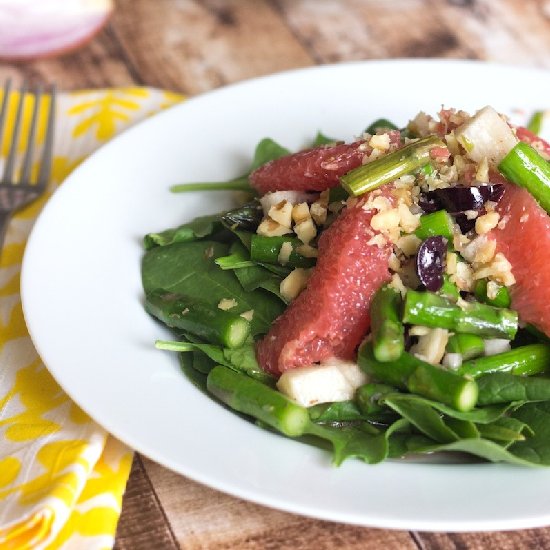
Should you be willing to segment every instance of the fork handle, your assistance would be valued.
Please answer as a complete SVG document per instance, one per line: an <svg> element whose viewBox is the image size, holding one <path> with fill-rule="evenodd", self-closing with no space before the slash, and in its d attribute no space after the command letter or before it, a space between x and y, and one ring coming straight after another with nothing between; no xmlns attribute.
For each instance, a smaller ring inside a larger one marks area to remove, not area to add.
<svg viewBox="0 0 550 550"><path fill-rule="evenodd" d="M11 212L6 212L0 211L0 255L1 253L6 234L8 225L11 218Z"/></svg>

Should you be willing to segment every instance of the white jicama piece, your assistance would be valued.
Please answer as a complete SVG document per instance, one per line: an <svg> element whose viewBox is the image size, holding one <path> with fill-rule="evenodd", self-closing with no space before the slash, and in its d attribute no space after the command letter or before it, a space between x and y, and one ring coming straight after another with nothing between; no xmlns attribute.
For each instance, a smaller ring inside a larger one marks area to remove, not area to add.
<svg viewBox="0 0 550 550"><path fill-rule="evenodd" d="M304 202L313 202L318 196L318 194L307 193L298 191L277 191L275 192L267 193L260 198L260 202L265 216L269 214L270 209L275 206L286 200L289 204L294 205Z"/></svg>
<svg viewBox="0 0 550 550"><path fill-rule="evenodd" d="M510 340L504 339L485 339L484 342L484 355L487 356L498 355L496 354L504 353L511 350L511 345Z"/></svg>
<svg viewBox="0 0 550 550"><path fill-rule="evenodd" d="M284 372L277 383L277 388L284 394L303 406L309 407L319 403L345 401L353 398L357 388L366 382L366 376L355 363L341 361L337 359L331 359L320 365L314 365L296 368Z"/></svg>
<svg viewBox="0 0 550 550"><path fill-rule="evenodd" d="M476 113L476 115L455 130L455 135L459 143L465 148L467 156L472 160L479 163L485 158L497 165L518 142L518 140L509 126L503 118L491 106L487 106Z"/></svg>
<svg viewBox="0 0 550 550"><path fill-rule="evenodd" d="M463 362L463 358L462 354L458 353L446 353L443 359L442 364L447 367L451 369L457 369L461 366Z"/></svg>
<svg viewBox="0 0 550 550"><path fill-rule="evenodd" d="M448 342L449 334L446 329L436 328L430 328L426 334L419 336L418 343L411 347L411 352L420 359L432 364L439 364L445 353L445 349Z"/></svg>

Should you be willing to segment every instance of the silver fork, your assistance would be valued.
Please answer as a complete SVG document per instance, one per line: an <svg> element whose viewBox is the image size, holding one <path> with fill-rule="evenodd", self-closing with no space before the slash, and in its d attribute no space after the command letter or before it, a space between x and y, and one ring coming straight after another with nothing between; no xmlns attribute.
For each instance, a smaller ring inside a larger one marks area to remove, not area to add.
<svg viewBox="0 0 550 550"><path fill-rule="evenodd" d="M45 190L50 177L52 158L55 116L55 107L56 89L53 84L50 88L51 100L47 115L45 138L37 180L33 182L31 176L36 130L40 113L40 106L43 93L40 87L30 91L24 82L19 91L19 97L15 120L2 177L0 181L0 252L1 252L8 224L13 214L39 197ZM16 179L14 174L15 170L17 151L22 125L25 96L29 91L34 94L35 100L31 119L28 129L26 149L24 152L20 178ZM9 107L11 91L11 82L9 79L4 86L4 93L0 111L0 151L5 139L9 139L4 128Z"/></svg>

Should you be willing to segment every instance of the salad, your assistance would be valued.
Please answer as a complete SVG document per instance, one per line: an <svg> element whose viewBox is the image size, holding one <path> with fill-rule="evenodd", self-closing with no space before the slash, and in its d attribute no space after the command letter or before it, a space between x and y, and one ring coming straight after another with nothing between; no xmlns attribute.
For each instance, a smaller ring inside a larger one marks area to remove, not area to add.
<svg viewBox="0 0 550 550"><path fill-rule="evenodd" d="M528 128L513 126L489 105L472 115L460 110L442 109L436 118L421 112L402 129L383 118L374 122L354 141L346 143L318 133L310 148L293 153L267 137L258 144L248 174L230 181L175 185L174 191L231 190L246 198L233 210L199 217L180 226L145 235L142 274L146 311L171 329L173 339L156 341L157 348L177 352L183 371L205 392L264 428L332 448L335 465L352 456L369 463L437 451L461 451L488 461L550 466L550 274L547 252L550 246L550 145L536 135L542 114L537 113Z"/></svg>

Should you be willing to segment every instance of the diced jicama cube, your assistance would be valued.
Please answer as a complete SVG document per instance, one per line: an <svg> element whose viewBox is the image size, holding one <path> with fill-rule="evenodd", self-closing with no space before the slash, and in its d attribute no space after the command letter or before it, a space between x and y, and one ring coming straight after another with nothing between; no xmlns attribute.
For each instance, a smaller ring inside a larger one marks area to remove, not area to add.
<svg viewBox="0 0 550 550"><path fill-rule="evenodd" d="M366 376L355 363L334 359L330 359L322 364L296 368L284 372L277 383L277 389L300 404L308 407L318 403L344 401L353 398L357 388L366 382Z"/></svg>
<svg viewBox="0 0 550 550"><path fill-rule="evenodd" d="M516 144L518 141L512 130L503 118L489 105L477 112L471 119L455 130L455 135L459 143L465 148L467 157L476 162L481 162L486 158L496 164L500 162Z"/></svg>

